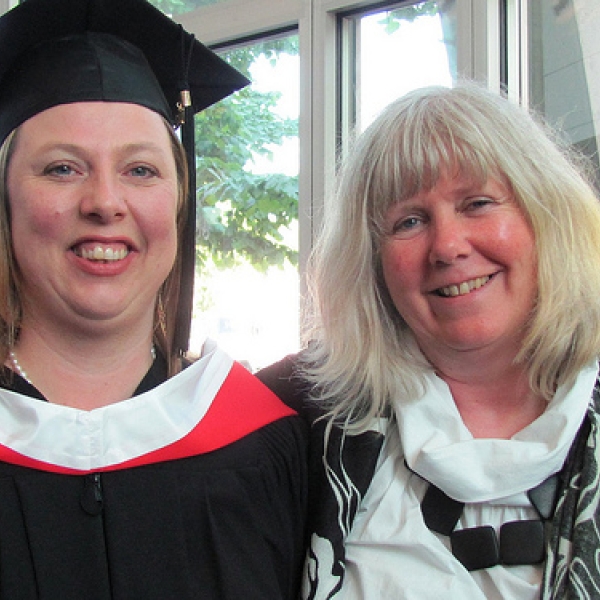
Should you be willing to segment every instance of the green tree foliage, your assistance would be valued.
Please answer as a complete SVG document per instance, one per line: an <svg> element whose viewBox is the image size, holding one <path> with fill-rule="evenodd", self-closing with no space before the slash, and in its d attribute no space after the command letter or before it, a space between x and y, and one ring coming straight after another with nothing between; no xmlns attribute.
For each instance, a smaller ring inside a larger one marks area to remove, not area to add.
<svg viewBox="0 0 600 600"><path fill-rule="evenodd" d="M402 21L412 22L416 19L422 16L430 16L438 14L439 10L438 6L439 2L431 0L426 1L392 10L386 13L380 23L384 25L388 34L393 34L400 26Z"/></svg>
<svg viewBox="0 0 600 600"><path fill-rule="evenodd" d="M297 264L297 251L289 247L282 234L298 217L297 178L281 174L256 175L250 171L254 155L270 158L285 137L297 137L297 120L283 118L274 111L281 94L274 92L266 93L255 90L251 85L233 96L208 109L196 117L196 159L198 183L198 256L200 266L210 259L220 266L230 266L241 260L249 260L258 270L265 270L272 265L282 265L286 259L293 264ZM224 57L235 67L250 78L250 67L261 55L275 62L280 53L297 53L297 38L285 38L229 51Z"/></svg>
<svg viewBox="0 0 600 600"><path fill-rule="evenodd" d="M298 218L297 178L281 174L258 175L251 171L254 156L271 158L286 137L297 137L297 119L286 119L277 114L276 106L281 94L277 92L262 93L250 86L209 108L196 116L197 222L197 265L201 272L213 263L219 267L228 267L247 260L261 272L273 265L283 265L286 260L297 265L297 251L289 246L283 234ZM223 58L251 79L250 68L257 59L265 57L274 64L282 53L294 55L298 53L297 36L290 36L232 49L222 54ZM167 14L174 15L214 2L210 0L153 0L153 4Z"/></svg>
<svg viewBox="0 0 600 600"><path fill-rule="evenodd" d="M168 15L172 16L186 12L199 6L214 3L209 0L149 0L152 4Z"/></svg>

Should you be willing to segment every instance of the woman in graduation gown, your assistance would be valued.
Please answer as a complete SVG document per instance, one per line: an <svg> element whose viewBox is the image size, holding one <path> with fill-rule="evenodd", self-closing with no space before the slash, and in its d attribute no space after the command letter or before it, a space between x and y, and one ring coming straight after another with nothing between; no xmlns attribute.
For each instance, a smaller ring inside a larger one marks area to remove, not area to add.
<svg viewBox="0 0 600 600"><path fill-rule="evenodd" d="M302 560L305 501L305 434L301 419L251 374L207 341L198 361L185 361L191 309L195 222L185 151L174 131L180 115L186 121L188 146L194 113L247 84L247 80L144 0L29 0L0 18L0 247L0 351L4 365L0 395L0 597L12 600L197 599L294 599Z"/></svg>
<svg viewBox="0 0 600 600"><path fill-rule="evenodd" d="M338 194L331 202L312 266L313 299L309 347L303 354L266 370L260 376L280 386L280 392L309 398L312 413L328 416L315 422L310 515L312 533L303 598L525 600L600 597L600 497L600 399L597 380L600 349L600 203L578 157L556 145L524 109L471 83L454 87L417 90L391 104L359 138L340 175Z"/></svg>

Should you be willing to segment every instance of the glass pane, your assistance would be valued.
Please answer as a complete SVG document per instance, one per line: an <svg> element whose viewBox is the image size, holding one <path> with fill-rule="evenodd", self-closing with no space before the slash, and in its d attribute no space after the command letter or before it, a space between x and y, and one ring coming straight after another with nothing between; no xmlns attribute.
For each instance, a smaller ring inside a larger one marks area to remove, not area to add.
<svg viewBox="0 0 600 600"><path fill-rule="evenodd" d="M198 228L196 299L191 348L197 351L207 336L216 340L223 349L255 370L297 350L299 341L298 213L298 136L299 82L298 35L288 35L221 53L225 59L250 77L252 85L196 116Z"/></svg>
<svg viewBox="0 0 600 600"><path fill-rule="evenodd" d="M566 0L550 2L546 0L530 0L530 71L529 92L531 105L541 111L550 123L563 129L571 142L579 147L598 163L598 154L600 115L600 18L600 3L596 0Z"/></svg>
<svg viewBox="0 0 600 600"><path fill-rule="evenodd" d="M357 89L356 124L359 129L364 129L382 108L396 98L415 88L435 84L450 86L456 79L456 45L455 41L456 21L453 2L426 1L394 9L383 10L373 14L355 16L357 69L356 78Z"/></svg>
<svg viewBox="0 0 600 600"><path fill-rule="evenodd" d="M195 286L195 306L190 345L190 352L199 352L206 337L212 338L233 357L255 370L299 349L298 200L298 156L299 72L298 35L291 33L218 53L252 80L252 85L196 115L197 227L197 274ZM223 0L152 0L153 4L169 15L179 14Z"/></svg>
<svg viewBox="0 0 600 600"><path fill-rule="evenodd" d="M160 9L167 14L173 16L193 11L200 7L219 3L228 0L150 0L152 4Z"/></svg>

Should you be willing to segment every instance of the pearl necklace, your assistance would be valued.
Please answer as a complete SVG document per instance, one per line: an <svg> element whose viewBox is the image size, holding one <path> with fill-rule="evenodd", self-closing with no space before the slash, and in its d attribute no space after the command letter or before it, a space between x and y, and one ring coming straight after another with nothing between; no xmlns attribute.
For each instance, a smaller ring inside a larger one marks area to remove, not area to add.
<svg viewBox="0 0 600 600"><path fill-rule="evenodd" d="M14 371L20 376L28 383L32 386L34 385L26 372L21 366L13 349L9 350L9 358ZM156 350L153 344L150 351L152 361L156 360Z"/></svg>
<svg viewBox="0 0 600 600"><path fill-rule="evenodd" d="M24 379L28 383L33 386L33 384L26 372L21 366L18 361L16 355L12 349L9 352L9 358L13 367L14 371Z"/></svg>

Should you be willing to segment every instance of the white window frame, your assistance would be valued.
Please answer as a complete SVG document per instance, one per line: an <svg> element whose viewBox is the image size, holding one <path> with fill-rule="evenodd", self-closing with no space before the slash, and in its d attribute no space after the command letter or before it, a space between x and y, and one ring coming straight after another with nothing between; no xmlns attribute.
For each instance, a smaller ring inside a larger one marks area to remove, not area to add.
<svg viewBox="0 0 600 600"><path fill-rule="evenodd" d="M507 41L506 45L507 59L507 72L508 78L506 83L508 96L515 101L519 102L525 106L529 106L529 29L528 25L529 5L529 0L506 0L506 21ZM494 4L498 5L500 0L491 0ZM492 21L490 29L496 24ZM497 15L499 7L495 7Z"/></svg>
<svg viewBox="0 0 600 600"><path fill-rule="evenodd" d="M18 4L18 0L0 0L0 14L2 14L10 9L14 7Z"/></svg>

